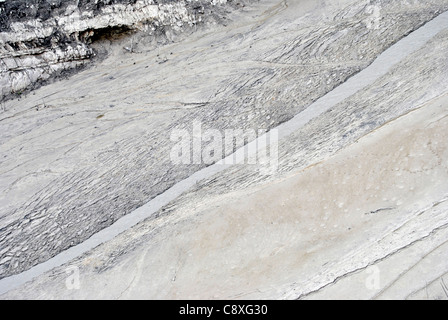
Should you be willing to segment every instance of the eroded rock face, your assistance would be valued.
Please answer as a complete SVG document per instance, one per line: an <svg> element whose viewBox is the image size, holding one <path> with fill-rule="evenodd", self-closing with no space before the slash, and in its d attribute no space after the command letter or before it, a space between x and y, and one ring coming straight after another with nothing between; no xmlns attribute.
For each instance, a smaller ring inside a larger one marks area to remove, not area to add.
<svg viewBox="0 0 448 320"><path fill-rule="evenodd" d="M0 278L22 272L84 241L200 169L199 166L176 167L169 159L171 149L170 132L175 128L189 128L197 119L211 128L223 131L230 128L271 129L306 109L315 101L370 64L385 49L448 8L448 0L429 0L424 3L417 2L377 1L374 7L362 0L290 1L262 0L257 14L247 14L247 18L222 28L211 29L197 37L160 50L160 60L156 50L137 52L130 56L122 47L118 57L112 56L98 64L98 68L86 70L69 80L52 84L20 100L6 101L0 120L0 256ZM354 100L349 106L358 107L351 116L332 114L327 126L309 128L299 134L300 143L288 143L282 153L294 155L293 159L285 158L284 172L298 170L324 158L404 112L409 111L409 105L385 103L379 108L377 103L360 104ZM237 171L230 174L231 179L219 180L208 192L237 190L259 182L260 176L251 171L242 178ZM72 32L73 42L89 47L89 41L99 29L88 29ZM131 24L127 27L146 29L149 34L157 21ZM182 20L167 20L171 29L182 28ZM411 92L418 96L422 95L421 80ZM186 11L196 10L193 5L201 2L185 2ZM204 1L204 8L227 9ZM397 90L386 87L380 90L390 95ZM432 81L444 85L435 75L430 74ZM443 74L442 63L433 64ZM404 90L400 92L407 97L413 96ZM308 3L308 9L303 9L303 3ZM158 3L160 17L162 4ZM205 15L213 18L208 10Z"/></svg>
<svg viewBox="0 0 448 320"><path fill-rule="evenodd" d="M0 83L2 99L13 93L18 93L30 87L34 87L56 75L73 70L87 63L97 54L90 44L96 40L126 32L140 30L151 36L165 31L180 32L187 28L215 18L214 13L222 9L216 6L226 4L227 0L205 0L193 1L165 0L161 1L147 0L82 0L78 1L44 0L13 0L0 2ZM133 47L126 50L132 51Z"/></svg>

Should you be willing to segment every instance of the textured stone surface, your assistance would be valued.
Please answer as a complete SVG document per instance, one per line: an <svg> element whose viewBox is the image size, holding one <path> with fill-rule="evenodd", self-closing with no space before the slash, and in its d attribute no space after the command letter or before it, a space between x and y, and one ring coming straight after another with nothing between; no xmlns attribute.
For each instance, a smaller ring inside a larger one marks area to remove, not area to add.
<svg viewBox="0 0 448 320"><path fill-rule="evenodd" d="M447 8L446 1L408 2L382 1L375 4L381 15L373 15L370 2L348 1L312 1L286 2L264 1L229 15L230 24L195 33L183 41L156 49L143 45L132 54L123 49L123 43L112 48L108 59L70 78L35 91L35 95L5 102L0 118L0 178L0 265L2 277L23 271L84 240L198 170L200 166L174 166L170 160L170 132L175 128L191 128L194 120L200 120L208 127L220 130L232 128L270 129L289 119L372 62L382 51ZM432 39L426 46L394 67L388 74L306 125L280 144L280 171L272 176L260 176L254 168L238 166L199 184L151 219L72 263L81 267L84 283L94 284L74 293L65 291L65 265L5 297L32 297L34 292L40 292L38 297L111 298L149 297L260 298L331 296L333 282L358 280L345 276L361 272L368 264L394 263L386 259L417 244L427 253L444 242L446 171L445 127L446 98L435 99L446 93L448 64L446 60L447 32ZM365 298L388 296L400 281L400 272L383 274L388 281L378 292L366 292ZM420 287L399 289L400 297L421 297ZM427 282L443 280L443 267L437 277ZM420 111L405 116L409 111L421 107ZM405 225L400 234L392 229Z"/></svg>
<svg viewBox="0 0 448 320"><path fill-rule="evenodd" d="M98 52L92 43L115 39L124 33L140 31L140 37L159 41L181 33L204 23L219 23L228 9L239 7L234 5L226 6L227 1L164 1L142 0L78 1L55 1L37 0L33 1L13 0L2 3L0 9L0 84L2 88L2 99L10 97L14 93L22 93L25 89L35 88L46 81L62 74L69 74L78 68L87 64ZM137 38L135 43L124 49L132 52L137 50Z"/></svg>
<svg viewBox="0 0 448 320"><path fill-rule="evenodd" d="M440 97L431 99L414 111L388 123L327 160L303 170L293 172L287 177L237 192L206 196L191 194L188 201L174 204L171 212L146 222L80 258L39 278L30 284L10 293L2 298L95 298L116 299L139 298L215 298L222 299L309 298L363 299L374 298L446 298L442 287L447 270L446 259L448 186L446 182L448 149L445 133L448 101L446 92ZM72 291L66 289L67 266L80 267L80 289ZM370 288L368 280L372 270L379 273L379 287ZM227 180L232 175L226 174L215 177L217 181Z"/></svg>

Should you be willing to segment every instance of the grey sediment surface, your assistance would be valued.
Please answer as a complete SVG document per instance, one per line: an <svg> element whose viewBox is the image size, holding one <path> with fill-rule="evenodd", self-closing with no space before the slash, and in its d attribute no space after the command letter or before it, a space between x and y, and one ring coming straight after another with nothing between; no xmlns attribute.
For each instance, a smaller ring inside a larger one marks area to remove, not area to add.
<svg viewBox="0 0 448 320"><path fill-rule="evenodd" d="M378 56L373 63L328 93L291 119L271 130L278 130L279 138L284 139L326 111L364 88L386 74L396 64L418 50L427 42L440 32L445 29L448 24L448 13L445 12L405 37ZM187 178L177 183L142 207L123 217L110 226L98 232L87 240L63 252L43 263L37 265L28 270L16 275L0 280L0 294L5 293L56 267L67 263L94 248L110 240L148 218L192 187L198 182L208 178L229 168L229 166L220 162L199 171ZM266 137L260 137L257 141L251 142L252 146Z"/></svg>

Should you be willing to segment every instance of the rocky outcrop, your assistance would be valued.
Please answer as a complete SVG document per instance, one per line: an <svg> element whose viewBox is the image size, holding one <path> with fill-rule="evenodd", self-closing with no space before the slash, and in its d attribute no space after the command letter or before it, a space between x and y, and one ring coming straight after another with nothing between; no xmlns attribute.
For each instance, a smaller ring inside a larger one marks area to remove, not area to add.
<svg viewBox="0 0 448 320"><path fill-rule="evenodd" d="M435 35L420 41L415 33L395 46L395 53L407 52L402 45L407 40L416 47L392 67L386 59L386 69L366 86L299 129L279 143L280 159L279 172L269 177L270 182L256 185L253 167L237 166L198 183L196 187L147 220L82 256L43 274L27 284L0 296L0 299L326 299L447 299L448 267L448 142L445 131L448 125L447 62L448 31L439 32L426 29L418 34ZM335 97L340 88L351 89L354 79L361 83L380 67L375 63L326 96ZM9 281L14 284L23 279L19 276ZM335 155L335 145L343 149ZM0 279L0 293L5 286ZM372 132L371 126L380 126Z"/></svg>
<svg viewBox="0 0 448 320"><path fill-rule="evenodd" d="M86 70L67 81L58 82L40 89L20 101L12 100L6 102L0 120L0 215L0 278L22 272L84 241L200 169L200 166L176 166L169 160L172 145L169 134L175 128L190 128L194 120L200 120L210 128L221 130L232 128L270 129L302 112L318 99L370 64L383 51L448 8L448 1L433 0L424 2L377 1L371 2L353 0L329 1L322 7L319 2L309 0L304 10L302 2L265 0L251 14L226 28L217 28L172 46L131 55L121 47L121 55L111 56L98 64L98 68ZM399 87L403 80L396 80L396 86L387 86L388 81L373 90L386 93L381 105L353 101L338 114L328 113L324 126L310 127L297 135L296 140L279 147L283 159L279 170L285 173L304 168L325 158L392 119L408 111L413 103L402 104L403 97L419 97L425 94L422 85L427 78L412 77L414 81L411 91ZM234 168L227 179L217 179L213 187L196 190L196 195L240 190L259 181L259 175ZM440 63L427 65L421 75L429 78L431 88L437 83L446 87L443 78L446 60L441 53ZM431 67L439 69L438 73L426 71ZM372 101L369 94L364 101Z"/></svg>
<svg viewBox="0 0 448 320"><path fill-rule="evenodd" d="M88 63L97 54L91 44L101 39L115 37L123 32L142 31L147 37L172 32L177 33L206 21L218 21L219 12L224 9L219 6L227 3L226 0L175 1L169 0L160 1L150 0L98 0L94 1L84 0L57 1L39 0L13 0L0 3L0 82L2 100L12 93L20 93L30 87L34 88L41 83L62 73L67 73ZM133 47L126 47L130 51L135 51Z"/></svg>

